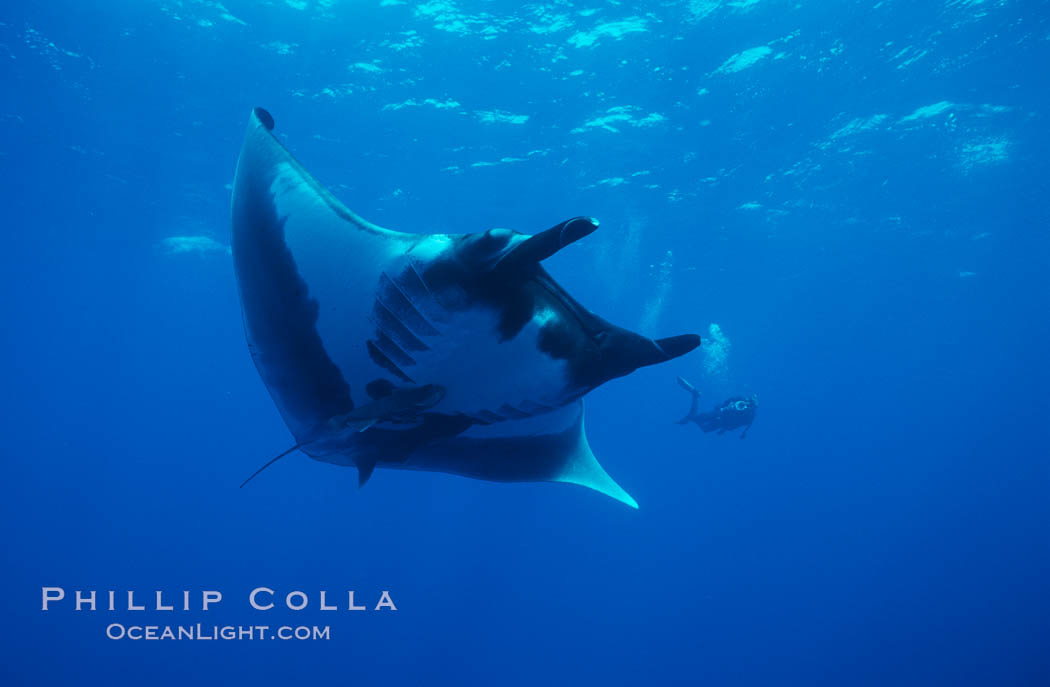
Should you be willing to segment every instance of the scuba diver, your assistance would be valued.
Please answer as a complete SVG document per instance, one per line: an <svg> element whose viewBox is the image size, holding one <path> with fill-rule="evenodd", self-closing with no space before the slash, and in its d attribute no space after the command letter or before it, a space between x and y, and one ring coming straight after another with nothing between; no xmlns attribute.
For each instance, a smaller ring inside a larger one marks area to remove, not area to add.
<svg viewBox="0 0 1050 687"><path fill-rule="evenodd" d="M689 413L677 424L695 423L705 432L716 431L721 434L744 426L740 439L745 438L755 418L757 407L757 397L748 398L738 397L731 397L711 411L702 413L698 412L700 392L691 384L683 378L679 376L678 383L693 396Z"/></svg>

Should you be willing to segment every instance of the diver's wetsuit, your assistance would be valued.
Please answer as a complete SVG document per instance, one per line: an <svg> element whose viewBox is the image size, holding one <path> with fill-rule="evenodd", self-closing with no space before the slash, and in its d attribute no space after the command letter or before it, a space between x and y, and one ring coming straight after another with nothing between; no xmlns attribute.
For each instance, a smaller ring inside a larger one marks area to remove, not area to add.
<svg viewBox="0 0 1050 687"><path fill-rule="evenodd" d="M741 438L745 438L755 418L757 407L757 402L754 398L732 397L728 399L712 411L702 413L698 412L699 396L699 391L683 378L679 378L680 385L692 394L692 401L690 411L678 424L685 424L692 421L705 432L711 432L716 431L721 434L744 426Z"/></svg>

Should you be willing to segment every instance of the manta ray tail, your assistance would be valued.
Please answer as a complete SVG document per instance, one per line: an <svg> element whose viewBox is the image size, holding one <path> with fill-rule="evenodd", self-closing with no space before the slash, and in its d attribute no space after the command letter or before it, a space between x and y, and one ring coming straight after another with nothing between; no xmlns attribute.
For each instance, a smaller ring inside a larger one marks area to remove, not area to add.
<svg viewBox="0 0 1050 687"><path fill-rule="evenodd" d="M297 450L302 447L302 443L298 443L270 460L258 469L241 484L239 488L242 488L255 477L267 468L276 462L280 459Z"/></svg>

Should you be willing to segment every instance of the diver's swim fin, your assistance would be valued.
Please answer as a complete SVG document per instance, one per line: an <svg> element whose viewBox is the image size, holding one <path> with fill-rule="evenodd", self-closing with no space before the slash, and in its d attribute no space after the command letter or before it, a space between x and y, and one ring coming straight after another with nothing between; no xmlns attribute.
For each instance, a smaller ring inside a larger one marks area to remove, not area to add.
<svg viewBox="0 0 1050 687"><path fill-rule="evenodd" d="M691 407L687 415L677 422L679 424L686 424L694 420L697 414L700 392L690 383L681 376L676 379L681 387L691 393L692 397Z"/></svg>
<svg viewBox="0 0 1050 687"><path fill-rule="evenodd" d="M242 488L250 481L264 470L280 459L286 456L301 447L303 443L298 443L273 458L258 469L248 478L241 484L239 488Z"/></svg>

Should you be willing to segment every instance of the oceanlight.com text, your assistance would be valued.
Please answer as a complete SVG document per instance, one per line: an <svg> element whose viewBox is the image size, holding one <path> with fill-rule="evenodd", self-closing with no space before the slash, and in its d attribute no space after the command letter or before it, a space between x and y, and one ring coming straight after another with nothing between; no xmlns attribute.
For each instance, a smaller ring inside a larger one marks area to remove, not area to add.
<svg viewBox="0 0 1050 687"><path fill-rule="evenodd" d="M281 626L275 627L267 625L225 626L195 624L191 625L124 625L120 623L112 623L106 627L106 637L112 640L153 640L228 641L281 640L304 641L330 640L330 626Z"/></svg>

